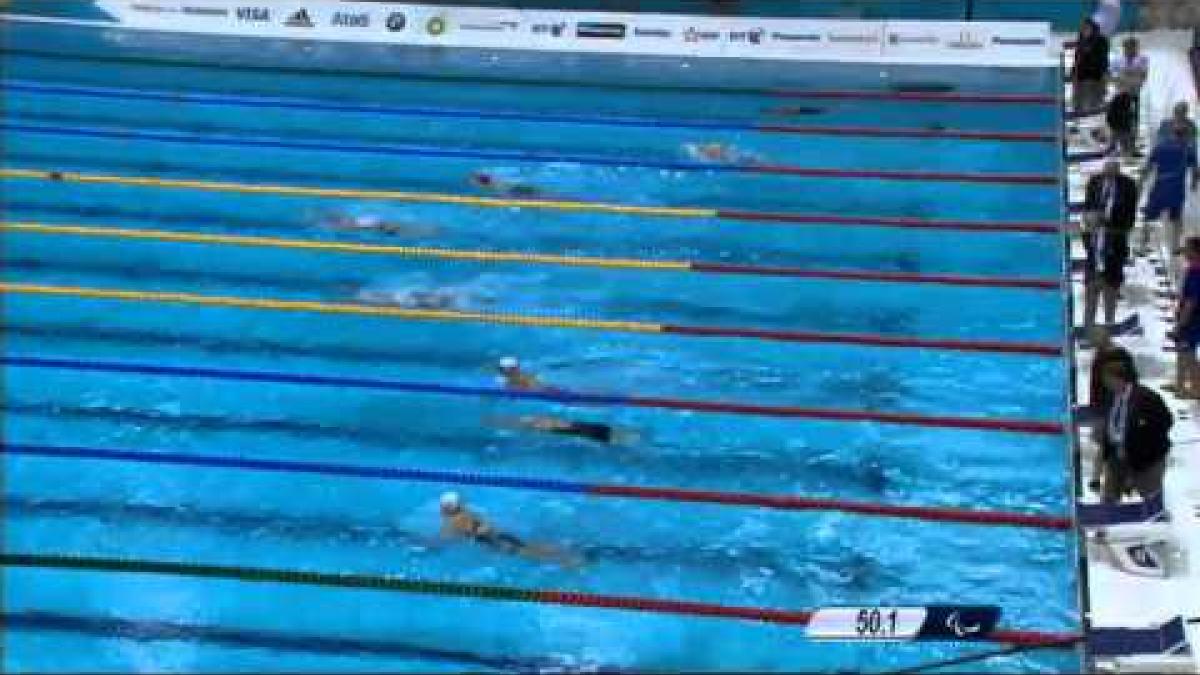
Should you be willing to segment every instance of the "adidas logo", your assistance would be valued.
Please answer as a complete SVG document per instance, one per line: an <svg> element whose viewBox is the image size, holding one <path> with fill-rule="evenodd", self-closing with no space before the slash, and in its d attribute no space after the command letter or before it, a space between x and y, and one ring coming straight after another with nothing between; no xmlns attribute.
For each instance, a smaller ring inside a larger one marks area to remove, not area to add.
<svg viewBox="0 0 1200 675"><path fill-rule="evenodd" d="M296 27L311 28L315 26L307 10L302 8L294 13L285 21L285 25L291 27Z"/></svg>

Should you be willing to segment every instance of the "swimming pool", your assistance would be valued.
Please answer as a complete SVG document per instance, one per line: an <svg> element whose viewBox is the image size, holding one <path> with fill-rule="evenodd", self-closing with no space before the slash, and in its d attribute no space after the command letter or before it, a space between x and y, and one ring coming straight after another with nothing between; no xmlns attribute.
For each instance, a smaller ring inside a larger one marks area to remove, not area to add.
<svg viewBox="0 0 1200 675"><path fill-rule="evenodd" d="M989 649L989 645L857 645L808 642L800 625L569 605L571 598L496 590L547 590L798 612L827 604L999 604L1007 629L1071 633L1080 630L1074 539L1060 519L1071 510L1065 387L1061 164L1055 71L888 70L886 76L830 66L784 73L744 65L703 92L651 81L679 71L677 64L647 65L638 88L615 86L583 58L553 69L544 58L504 56L502 72L522 71L529 82L482 81L464 56L424 54L457 80L337 71L363 54L320 46L157 40L112 31L27 25L5 33L5 544L6 552L363 575L365 588L334 588L294 573L284 583L119 569L6 568L4 665L11 670L739 670L882 670ZM576 571L438 541L437 495L452 487L505 529L582 554L588 564ZM619 447L507 428L502 420L546 414L613 425L638 437ZM846 512L850 502L1033 514L1027 523L990 524ZM999 96L992 103L803 96L804 91L846 88L894 92L896 81ZM495 384L493 364L510 354L567 394L513 396ZM429 311L361 304L361 291L455 290L455 305ZM979 663L994 670L1079 668L1076 653L1043 649ZM478 170L543 191L535 201L482 194L465 180ZM732 145L749 160L736 166L702 164L682 149L706 141ZM366 216L401 225L403 234L336 230L329 221ZM843 500L832 508L769 503L778 496ZM708 491L666 499L613 486ZM387 578L463 585L388 590ZM541 77L587 77L587 85L535 84ZM1000 103L1013 94L1046 98L1042 103ZM688 78L717 77L696 65Z"/></svg>

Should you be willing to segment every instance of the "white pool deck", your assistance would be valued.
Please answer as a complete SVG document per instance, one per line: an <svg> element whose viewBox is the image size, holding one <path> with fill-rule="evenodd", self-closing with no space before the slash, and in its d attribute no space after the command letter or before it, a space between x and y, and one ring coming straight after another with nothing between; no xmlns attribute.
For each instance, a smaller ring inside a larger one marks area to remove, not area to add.
<svg viewBox="0 0 1200 675"><path fill-rule="evenodd" d="M1176 416L1164 498L1171 518L1169 530L1181 553L1172 562L1176 570L1166 580L1136 576L1115 568L1097 545L1088 544L1088 574L1092 625L1099 627L1151 627L1180 616L1186 619L1200 617L1200 402L1175 399L1158 387L1173 380L1174 354L1163 349L1173 301L1156 295L1163 288L1177 289L1173 277L1161 273L1166 252L1160 245L1148 256L1134 256L1117 314L1118 321L1137 311L1144 329L1144 335L1118 338L1118 342L1134 354L1145 383L1159 389ZM1191 33L1180 31L1158 31L1138 35L1150 62L1150 74L1142 95L1144 139L1149 137L1178 100L1189 100L1194 117L1198 107L1196 86L1187 52L1191 45ZM1126 672L1200 672L1195 655L1156 664L1137 659L1121 663L1099 661L1098 669ZM1085 178L1099 168L1099 162L1089 162L1069 170L1071 202L1082 201ZM1077 344L1077 399L1085 404L1092 353ZM1200 235L1200 193L1192 193L1188 203L1184 236ZM1082 469L1086 483L1096 451L1085 430L1081 437ZM1075 325L1082 324L1082 287L1080 274L1075 274L1073 286L1076 310ZM1200 650L1200 623L1186 624L1193 653ZM1096 146L1071 138L1071 151L1096 150ZM1099 499L1085 487L1080 501L1095 502ZM1084 257L1077 237L1073 241L1073 258ZM1126 167L1135 174L1137 163Z"/></svg>

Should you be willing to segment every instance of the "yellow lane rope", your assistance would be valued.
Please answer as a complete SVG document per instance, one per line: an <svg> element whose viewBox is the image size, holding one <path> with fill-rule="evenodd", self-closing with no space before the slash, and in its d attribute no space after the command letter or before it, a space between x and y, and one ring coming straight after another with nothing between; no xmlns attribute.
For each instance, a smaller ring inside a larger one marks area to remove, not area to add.
<svg viewBox="0 0 1200 675"><path fill-rule="evenodd" d="M406 257L493 262L537 263L581 267L687 271L692 268L688 262L665 261L524 253L512 253L418 247L288 239L282 238L235 235L224 235L158 230L59 225L25 222L1 222L0 230L44 234L53 234L205 244L226 245L400 256Z"/></svg>
<svg viewBox="0 0 1200 675"><path fill-rule="evenodd" d="M232 182L125 176L5 168L0 170L0 178L42 180L79 183L102 184L244 193L301 196L368 199L421 203L451 204L488 208L521 208L586 212L598 212L658 217L694 218L712 218L717 216L716 209L624 205L598 202L528 199L523 200L468 196L439 193L329 188L271 185L256 185Z"/></svg>
<svg viewBox="0 0 1200 675"><path fill-rule="evenodd" d="M644 333L663 333L663 327L657 323L546 317L499 313L466 312L449 310L432 310L353 304L202 295L189 293L127 290L0 282L0 293L168 303L205 306L386 317L420 320L472 322L555 328L589 329Z"/></svg>

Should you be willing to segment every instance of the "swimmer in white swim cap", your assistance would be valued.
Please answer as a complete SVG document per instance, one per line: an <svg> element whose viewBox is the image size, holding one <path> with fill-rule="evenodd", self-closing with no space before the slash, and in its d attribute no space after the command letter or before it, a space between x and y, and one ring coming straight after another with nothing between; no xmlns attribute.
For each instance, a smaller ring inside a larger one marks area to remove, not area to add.
<svg viewBox="0 0 1200 675"><path fill-rule="evenodd" d="M388 221L377 215L371 214L350 215L342 213L333 213L325 215L322 219L323 224L333 229L347 231L376 232L389 235L430 236L436 233L436 228L426 225Z"/></svg>
<svg viewBox="0 0 1200 675"><path fill-rule="evenodd" d="M511 356L507 356L500 359L497 365L497 369L500 374L503 385L511 389L533 391L547 389L536 376L523 370L518 359Z"/></svg>
<svg viewBox="0 0 1200 675"><path fill-rule="evenodd" d="M501 552L520 555L535 559L553 561L568 567L577 567L583 562L576 557L566 554L552 547L525 543L518 537L495 529L480 516L465 507L462 497L457 492L446 492L439 498L439 503L442 521L441 532L443 537L462 537Z"/></svg>

